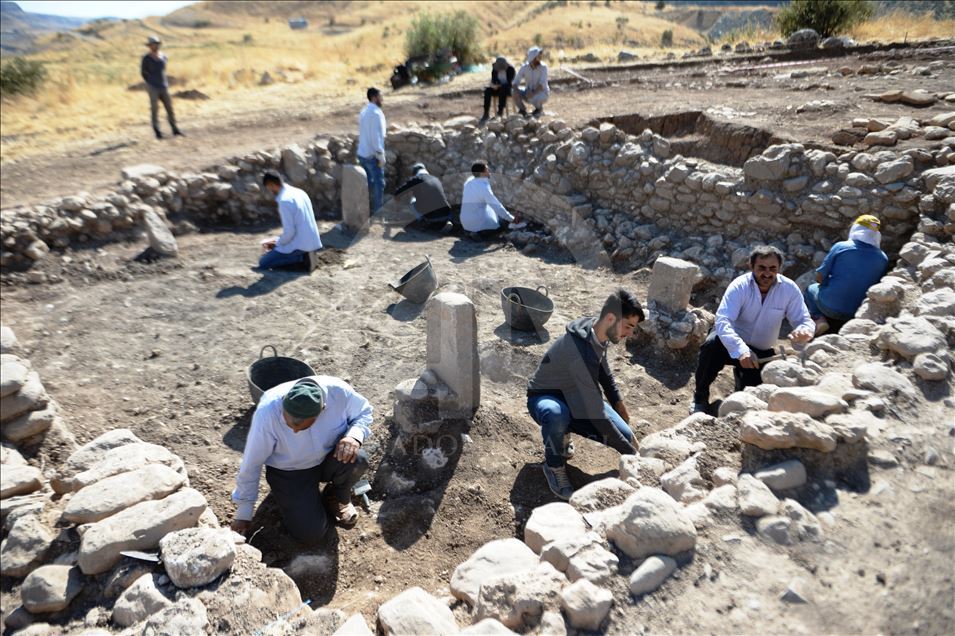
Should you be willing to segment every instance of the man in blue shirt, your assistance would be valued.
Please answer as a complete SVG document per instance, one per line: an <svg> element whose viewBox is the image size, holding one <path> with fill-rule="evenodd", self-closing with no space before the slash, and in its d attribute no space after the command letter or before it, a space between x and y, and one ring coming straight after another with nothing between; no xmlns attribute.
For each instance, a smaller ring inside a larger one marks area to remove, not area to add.
<svg viewBox="0 0 955 636"><path fill-rule="evenodd" d="M835 327L836 332L843 322L852 319L865 298L867 291L873 284L877 283L887 270L888 258L880 248L881 226L879 219L871 215L862 215L855 220L850 230L848 240L834 244L822 264L816 271L816 282L809 286L805 293L805 300L811 316L815 322L815 335L820 335Z"/></svg>
<svg viewBox="0 0 955 636"><path fill-rule="evenodd" d="M296 381L286 382L266 391L261 398L254 414L232 497L238 508L231 529L243 534L249 531L257 497L262 466L266 466L266 478L288 531L303 544L319 544L330 524L322 502L337 522L344 527L353 527L357 521L358 513L351 501L352 488L368 468L367 458L361 450L362 443L369 437L373 406L342 379L329 376L311 376ZM327 484L320 499L319 482Z"/></svg>

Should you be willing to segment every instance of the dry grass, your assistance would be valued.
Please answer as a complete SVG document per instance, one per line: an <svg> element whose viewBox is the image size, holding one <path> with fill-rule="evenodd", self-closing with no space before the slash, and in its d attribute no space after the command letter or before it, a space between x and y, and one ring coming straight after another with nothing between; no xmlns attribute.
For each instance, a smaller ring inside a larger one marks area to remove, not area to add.
<svg viewBox="0 0 955 636"><path fill-rule="evenodd" d="M951 38L955 33L955 20L936 20L930 13L920 14L914 14L900 11L876 18L855 27L849 33L850 37L860 42L877 41L905 41L922 40L938 38Z"/></svg>

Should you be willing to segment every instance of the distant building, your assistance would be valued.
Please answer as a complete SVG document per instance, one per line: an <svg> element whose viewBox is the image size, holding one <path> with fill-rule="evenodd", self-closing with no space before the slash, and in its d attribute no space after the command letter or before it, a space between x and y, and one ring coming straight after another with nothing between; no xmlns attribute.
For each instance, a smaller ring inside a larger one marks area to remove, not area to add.
<svg viewBox="0 0 955 636"><path fill-rule="evenodd" d="M306 29L308 27L308 23L307 19L303 18L293 18L295 19L290 19L288 23L291 29L296 30Z"/></svg>

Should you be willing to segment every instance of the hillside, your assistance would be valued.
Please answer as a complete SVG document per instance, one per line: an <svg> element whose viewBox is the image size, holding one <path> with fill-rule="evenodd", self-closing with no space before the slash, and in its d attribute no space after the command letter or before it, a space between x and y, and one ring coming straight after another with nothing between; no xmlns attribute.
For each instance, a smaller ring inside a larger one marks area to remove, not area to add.
<svg viewBox="0 0 955 636"><path fill-rule="evenodd" d="M5 54L14 54L28 52L34 47L38 35L51 32L67 31L81 26L88 21L81 18L74 18L35 13L24 11L16 2L2 1L0 6L0 50Z"/></svg>

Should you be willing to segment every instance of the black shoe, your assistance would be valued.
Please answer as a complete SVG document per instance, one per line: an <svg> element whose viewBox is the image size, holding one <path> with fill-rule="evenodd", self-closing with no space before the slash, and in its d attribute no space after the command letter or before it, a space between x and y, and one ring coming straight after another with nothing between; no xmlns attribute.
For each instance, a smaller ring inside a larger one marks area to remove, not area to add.
<svg viewBox="0 0 955 636"><path fill-rule="evenodd" d="M183 132L181 132L178 128L174 128L176 129L173 129L173 135L176 136L185 136Z"/></svg>
<svg viewBox="0 0 955 636"><path fill-rule="evenodd" d="M517 112L520 114L520 115L526 117L527 115L527 113L526 109L522 108Z"/></svg>
<svg viewBox="0 0 955 636"><path fill-rule="evenodd" d="M479 122L479 126L483 126L487 123L489 119L488 115L484 114L480 119Z"/></svg>
<svg viewBox="0 0 955 636"><path fill-rule="evenodd" d="M537 108L532 112L531 116L535 118L539 118L543 113L543 109L541 108Z"/></svg>
<svg viewBox="0 0 955 636"><path fill-rule="evenodd" d="M157 139L162 139L164 138L163 135L159 129L154 129L155 135Z"/></svg>

